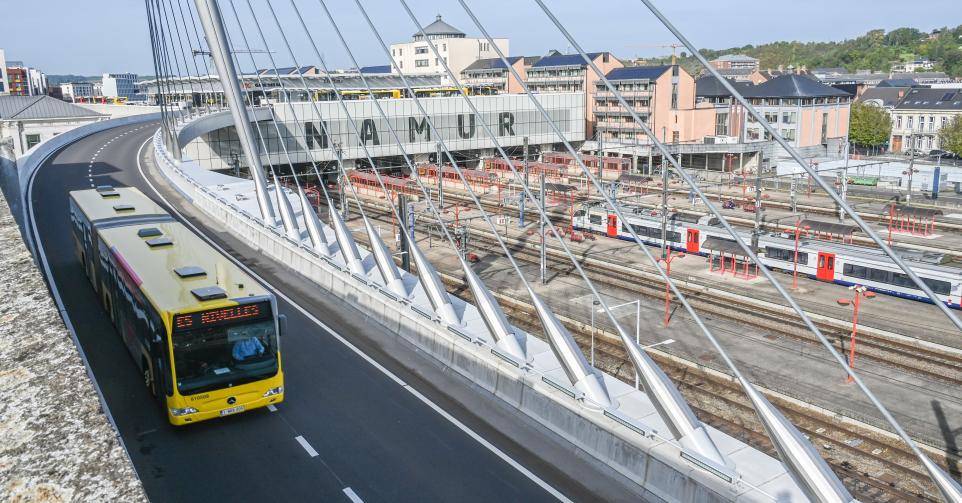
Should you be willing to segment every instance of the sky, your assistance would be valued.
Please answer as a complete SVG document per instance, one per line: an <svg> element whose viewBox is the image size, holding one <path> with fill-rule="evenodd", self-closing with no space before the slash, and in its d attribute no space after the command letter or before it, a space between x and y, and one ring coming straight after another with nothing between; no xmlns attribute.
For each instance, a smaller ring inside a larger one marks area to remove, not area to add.
<svg viewBox="0 0 962 503"><path fill-rule="evenodd" d="M698 47L717 49L782 40L821 41L849 39L876 27L888 30L905 26L926 30L962 24L962 11L955 0L922 0L926 9L906 9L903 1L883 0L864 1L810 0L803 2L748 0L654 0L655 5ZM104 73L134 72L143 75L154 74L144 0L96 0L80 10L76 1L56 0L0 0L0 17L5 19L0 35L0 48L6 49L6 60L20 60L49 74L98 75ZM665 55L671 50L657 46L676 42L638 0L544 0L587 51L609 50L620 58ZM510 38L510 55L541 55L552 49L569 52L568 44L533 0L465 0L493 36ZM352 0L325 0L361 66L384 64L388 61ZM318 0L295 0L322 54L331 68L348 68L353 66L331 29ZM386 43L409 41L416 28L397 0L361 0ZM247 1L251 2L279 67L292 63L264 0L233 0L244 21L252 49L264 47L252 23ZM471 36L479 36L479 31L456 0L407 0L420 21L427 25L439 13L445 21ZM316 57L287 0L271 0L300 64L317 64ZM271 66L266 54L258 54L252 64L248 55L241 58L241 65ZM229 0L220 0L229 24L234 26ZM193 4L193 0L162 0L172 6Z"/></svg>

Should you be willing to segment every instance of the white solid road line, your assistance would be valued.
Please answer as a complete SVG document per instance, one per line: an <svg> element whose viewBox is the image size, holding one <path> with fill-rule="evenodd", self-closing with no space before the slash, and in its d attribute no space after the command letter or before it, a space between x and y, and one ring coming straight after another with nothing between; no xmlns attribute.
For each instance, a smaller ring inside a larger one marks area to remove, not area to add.
<svg viewBox="0 0 962 503"><path fill-rule="evenodd" d="M349 487L347 487L342 490L352 503L364 503L362 499Z"/></svg>
<svg viewBox="0 0 962 503"><path fill-rule="evenodd" d="M300 435L294 438L307 452L311 458L319 456L318 455L317 451Z"/></svg>
<svg viewBox="0 0 962 503"><path fill-rule="evenodd" d="M138 150L136 162L141 176L153 191L178 217L198 235L239 267L270 289L278 296L359 356L398 384L466 434L554 497L561 501L570 503L571 501L559 491L455 418L429 399L372 358L324 323L281 291L238 260L209 238L181 214L158 190L144 172L142 162L143 149L153 140L149 137Z"/></svg>

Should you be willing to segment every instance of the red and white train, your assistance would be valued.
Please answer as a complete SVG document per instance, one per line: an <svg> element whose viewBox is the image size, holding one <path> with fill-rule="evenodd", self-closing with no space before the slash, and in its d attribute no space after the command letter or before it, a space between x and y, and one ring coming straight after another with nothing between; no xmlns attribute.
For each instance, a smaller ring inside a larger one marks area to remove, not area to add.
<svg viewBox="0 0 962 503"><path fill-rule="evenodd" d="M880 293L926 302L931 302L881 249L802 237L798 246L798 273L818 280L846 285L858 284ZM634 240L627 229L629 225L644 243L655 246L662 246L662 224L660 214L653 210L637 209L627 217L628 222L620 222L618 216L599 205L584 206L574 214L573 224L576 229L625 240ZM962 269L941 265L941 255L901 249L896 249L904 260L911 262L912 269L950 307L959 309L962 296ZM709 237L732 240L732 236L711 216L693 217L673 213L669 218L666 228L666 244L673 249L701 255L712 254L702 246ZM792 272L795 264L795 240L793 236L777 233L759 235L757 254L761 262L769 268ZM739 232L739 238L746 243L751 243L751 232Z"/></svg>

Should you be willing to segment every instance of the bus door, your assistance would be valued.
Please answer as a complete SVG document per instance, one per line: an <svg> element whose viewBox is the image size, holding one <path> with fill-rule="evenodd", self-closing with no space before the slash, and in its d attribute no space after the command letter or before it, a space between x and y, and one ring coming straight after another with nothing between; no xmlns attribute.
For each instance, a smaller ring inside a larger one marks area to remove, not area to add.
<svg viewBox="0 0 962 503"><path fill-rule="evenodd" d="M618 235L617 215L607 215L607 235L610 237L617 237Z"/></svg>
<svg viewBox="0 0 962 503"><path fill-rule="evenodd" d="M819 252L817 262L817 279L825 281L834 281L835 271L835 254L831 253Z"/></svg>
<svg viewBox="0 0 962 503"><path fill-rule="evenodd" d="M687 252L692 253L699 253L699 230L695 229L688 229L687 231L686 246Z"/></svg>

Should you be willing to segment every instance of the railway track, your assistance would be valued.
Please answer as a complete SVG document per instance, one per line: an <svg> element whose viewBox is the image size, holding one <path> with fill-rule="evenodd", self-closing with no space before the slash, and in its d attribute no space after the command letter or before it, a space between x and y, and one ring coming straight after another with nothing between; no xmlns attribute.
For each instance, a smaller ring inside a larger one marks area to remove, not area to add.
<svg viewBox="0 0 962 503"><path fill-rule="evenodd" d="M854 494L863 501L938 501L937 493L914 455L897 440L881 433L849 422L840 421L790 400L775 398L769 397L797 427L811 439L821 453ZM655 352L650 353L677 385L702 420L775 456L776 454L746 398L729 377L716 375L693 363L680 363L679 359ZM874 339L860 335L859 355L902 370L957 384L962 384L962 358L920 346L888 339ZM600 267L589 258L582 258L582 263L592 280L648 296L663 298L663 283ZM818 343L801 325L786 322L784 312L776 310L765 312L752 306L737 320L765 327L782 335L812 343ZM596 337L597 366L628 383L634 383L633 369L620 344ZM710 312L732 318L732 299L712 299L700 288L686 286L682 289L700 312ZM513 324L539 335L542 328L531 323L534 311L523 302L497 294ZM516 259L538 264L539 252L520 241L508 239ZM582 348L587 349L591 343L582 323L560 316ZM460 281L460 272L441 272L452 294L470 298L470 293ZM827 337L840 341L837 346L841 351L847 330L840 330L837 326L820 322ZM475 248L479 239L494 247L494 239L472 229ZM551 260L548 266L556 272L569 273L571 269ZM368 208L369 215L380 213L391 220L381 208Z"/></svg>
<svg viewBox="0 0 962 503"><path fill-rule="evenodd" d="M962 354L956 351L940 351L919 345L877 336L864 329L859 335L859 357L870 359L907 372L956 385L962 385ZM706 290L699 286L689 286L680 281L676 284L699 312L707 312L767 329L781 336L812 344L821 344L794 314L787 316L784 307L740 300L737 296L706 294ZM579 257L586 272L592 280L637 294L653 298L664 298L664 283L653 273L643 273L623 267L616 267L610 264L599 264L597 260ZM835 342L836 348L843 353L848 350L849 324L843 320L831 321L813 320L826 337ZM538 251L508 238L507 243L514 246L513 254L517 259L536 264L541 260ZM561 250L553 250L549 245L549 253L554 255L554 260L549 260L549 270L567 274L571 267L558 263L563 259ZM476 244L479 239L492 246L496 245L491 237L479 237L477 232L473 234Z"/></svg>
<svg viewBox="0 0 962 503"><path fill-rule="evenodd" d="M795 426L808 437L854 495L862 501L897 502L940 501L922 466L908 449L894 444L891 440L852 425L833 421L793 402L768 396ZM729 377L707 372L694 365L687 365L654 351L651 355L677 386L700 420L747 442L772 456L777 454L742 391ZM633 370L621 345L605 338L595 337L596 366L628 383L634 383ZM533 334L541 334L541 327L530 321L537 318L530 306L516 300L505 309L513 324ZM591 344L591 337L579 322L562 318L580 346L587 351Z"/></svg>
<svg viewBox="0 0 962 503"><path fill-rule="evenodd" d="M897 245L904 248L943 254L957 260L962 260L962 250L951 249L913 243L895 241ZM793 232L793 225L786 225L775 222L762 220L760 229L765 232ZM833 209L817 206L797 205L798 210L803 212L837 216L837 212ZM469 197L452 190L445 193L445 199L449 201L455 201L470 208L474 206ZM729 222L737 228L752 229L754 225L754 219L725 215ZM549 209L548 214L554 224L568 226L569 216L565 213ZM886 221L884 215L860 212L859 215L866 221L884 224ZM874 241L867 237L861 236L853 236L853 242L862 246L877 247ZM962 232L962 224L939 221L939 228ZM503 209L496 203L482 199L486 211L497 213ZM777 201L765 200L762 205L771 207L790 208L790 204ZM732 199L740 203L750 202L753 198L744 198L740 196L721 196L725 199ZM684 195L687 201L688 190L669 189L669 194L673 196ZM659 209L661 204L655 204L632 202L637 206L650 209ZM686 213L685 208L679 208L669 203L669 207ZM707 194L711 199L720 200L717 195ZM587 199L581 198L574 203L585 203ZM592 198L591 202L601 202L599 198ZM652 192L647 195L657 195L659 192Z"/></svg>
<svg viewBox="0 0 962 503"><path fill-rule="evenodd" d="M962 351L934 344L926 345L914 341L879 335L873 330L861 328L858 338L858 357L872 360L902 371L939 381L962 386ZM676 280L676 284L697 310L766 329L779 336L809 344L822 345L818 340L797 317L795 313L784 306L710 289L700 284ZM639 295L660 299L664 297L664 283L657 273L636 267L626 267L583 255L578 257L591 280ZM823 316L812 317L813 322L843 355L848 351L851 327L850 321ZM537 246L514 238L503 236L516 259L535 264L540 264L540 252ZM548 270L562 274L569 274L571 270L570 260L559 247L548 245ZM471 228L472 247L479 249L497 249L497 244L489 231ZM369 215L390 220L388 213L378 204L367 205Z"/></svg>

